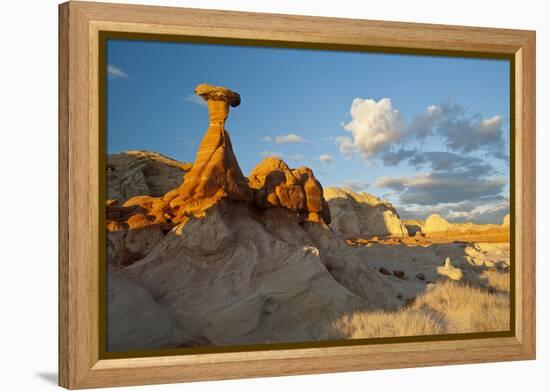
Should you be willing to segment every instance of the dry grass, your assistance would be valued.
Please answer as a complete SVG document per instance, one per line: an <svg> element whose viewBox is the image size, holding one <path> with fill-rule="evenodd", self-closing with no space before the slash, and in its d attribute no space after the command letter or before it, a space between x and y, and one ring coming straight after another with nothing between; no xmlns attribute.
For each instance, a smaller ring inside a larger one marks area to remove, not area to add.
<svg viewBox="0 0 550 391"><path fill-rule="evenodd" d="M503 331L509 329L509 317L510 311L508 294L492 293L484 289L448 281L439 284L432 290L418 297L412 307L422 309L427 308L443 315L447 324L445 333L485 332L492 331Z"/></svg>
<svg viewBox="0 0 550 391"><path fill-rule="evenodd" d="M396 312L362 312L353 314L337 321L335 328L347 338L374 338L417 335L432 335L444 333L443 322L437 314L432 314L423 311L409 310L403 310Z"/></svg>
<svg viewBox="0 0 550 391"><path fill-rule="evenodd" d="M434 288L418 297L411 305L396 312L358 312L337 321L333 326L333 330L345 338L369 338L403 336L445 334L477 332L504 331L509 329L509 296L501 293L492 293L483 289L451 281L446 281L437 284Z"/></svg>
<svg viewBox="0 0 550 391"><path fill-rule="evenodd" d="M510 273L506 272L502 272L497 270L487 270L481 275L481 279L485 281L487 285L499 291L504 292L510 292Z"/></svg>

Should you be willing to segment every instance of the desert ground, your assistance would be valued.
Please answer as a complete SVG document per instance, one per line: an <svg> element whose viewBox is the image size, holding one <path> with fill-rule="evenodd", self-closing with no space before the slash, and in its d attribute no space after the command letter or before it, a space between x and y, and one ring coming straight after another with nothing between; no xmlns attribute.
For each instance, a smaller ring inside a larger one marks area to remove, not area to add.
<svg viewBox="0 0 550 391"><path fill-rule="evenodd" d="M240 105L239 94L224 88L201 84L195 92L208 104L210 123L193 163L183 163L154 152L128 151L108 156L107 171L107 351L120 351L198 346L213 346L484 332L509 330L510 324L510 254L508 217L500 224L452 224L439 215L431 215L424 221L403 221L392 204L367 193L357 193L347 188L323 187L309 167L290 168L280 157L266 157L245 177L240 168L224 124L231 108Z"/></svg>

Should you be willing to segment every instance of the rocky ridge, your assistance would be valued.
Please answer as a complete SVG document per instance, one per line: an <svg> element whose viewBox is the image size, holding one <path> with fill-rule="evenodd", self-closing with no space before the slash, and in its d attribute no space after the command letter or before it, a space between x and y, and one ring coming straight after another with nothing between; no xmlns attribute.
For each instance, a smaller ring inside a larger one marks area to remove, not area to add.
<svg viewBox="0 0 550 391"><path fill-rule="evenodd" d="M497 224L484 224L462 223L452 223L437 214L431 214L426 220L420 229L422 233L429 237L461 236L476 235L505 235L509 234L509 215L505 216L501 225Z"/></svg>
<svg viewBox="0 0 550 391"><path fill-rule="evenodd" d="M187 163L181 163L155 152L139 151L127 151L107 156L107 199L116 200L122 203L135 196L146 195L157 197L161 196L180 185L183 177L191 168L193 164Z"/></svg>
<svg viewBox="0 0 550 391"><path fill-rule="evenodd" d="M339 234L347 237L370 236L387 236L400 237L407 236L408 232L392 204L367 193L356 193L349 189L328 187L324 192L324 196L329 206L332 221L331 226L334 231Z"/></svg>

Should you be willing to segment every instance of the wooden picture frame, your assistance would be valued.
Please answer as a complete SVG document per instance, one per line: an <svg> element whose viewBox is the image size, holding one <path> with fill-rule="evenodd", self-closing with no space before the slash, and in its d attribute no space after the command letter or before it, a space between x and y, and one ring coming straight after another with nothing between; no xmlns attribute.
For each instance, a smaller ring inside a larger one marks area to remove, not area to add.
<svg viewBox="0 0 550 391"><path fill-rule="evenodd" d="M59 384L69 389L303 374L500 361L535 359L535 32L531 31L282 15L70 1L59 6L59 352ZM512 187L516 202L511 206L513 251L515 258L513 278L516 299L512 300L515 322L513 332L500 337L468 339L448 339L319 347L125 358L103 358L100 353L100 301L101 271L98 261L101 244L100 194L104 185L100 182L102 144L99 90L100 35L106 31L118 33L155 34L167 37L193 37L197 39L226 39L247 40L266 45L276 43L300 47L352 48L372 51L462 56L466 55L509 58L512 64L511 95L515 110L511 113L511 130L514 134Z"/></svg>

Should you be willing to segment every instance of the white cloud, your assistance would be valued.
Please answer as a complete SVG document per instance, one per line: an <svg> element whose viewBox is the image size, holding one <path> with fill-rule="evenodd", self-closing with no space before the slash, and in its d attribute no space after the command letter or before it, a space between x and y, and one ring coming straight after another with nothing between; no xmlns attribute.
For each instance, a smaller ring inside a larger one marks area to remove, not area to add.
<svg viewBox="0 0 550 391"><path fill-rule="evenodd" d="M351 159L353 157L354 149L353 141L350 137L344 136L338 136L340 137L336 137L335 141L339 146L339 150L342 155L347 159Z"/></svg>
<svg viewBox="0 0 550 391"><path fill-rule="evenodd" d="M466 107L448 100L439 105L430 105L423 111L415 115L411 121L407 123L403 120L398 110L393 108L391 99L385 98L379 100L355 98L352 103L350 112L352 120L344 126L345 130L351 133L352 138L343 136L335 138L342 154L349 158L355 153L359 153L364 159L370 161L381 156L385 165L395 165L411 157L413 150L402 148L397 151L396 146L435 137L439 138L448 150L467 154L482 151L488 152L494 157L508 161L507 145L503 130L505 124L503 118L499 114L485 119L480 113L469 114ZM404 156L404 152L408 152L408 156Z"/></svg>
<svg viewBox="0 0 550 391"><path fill-rule="evenodd" d="M270 136L266 136L262 138L261 141L266 142L272 142L273 140L274 139Z"/></svg>
<svg viewBox="0 0 550 391"><path fill-rule="evenodd" d="M385 98L378 101L366 99L357 98L353 100L350 112L352 119L349 123L345 124L344 128L352 134L353 149L360 153L365 159L369 160L380 152L387 150L391 144L399 141L403 136L404 125L398 110L393 109L391 99ZM342 144L346 153L350 148L347 140L342 140L339 144L342 152Z"/></svg>
<svg viewBox="0 0 550 391"><path fill-rule="evenodd" d="M276 136L275 141L275 143L280 144L291 144L302 143L306 141L300 136L295 134L286 134L288 135L284 135Z"/></svg>
<svg viewBox="0 0 550 391"><path fill-rule="evenodd" d="M109 64L107 67L107 75L111 78L121 78L126 79L130 78L128 74L121 69L113 65Z"/></svg>
<svg viewBox="0 0 550 391"><path fill-rule="evenodd" d="M319 156L319 160L323 163L329 165L331 165L333 162L333 157L327 154L322 154L320 155Z"/></svg>
<svg viewBox="0 0 550 391"><path fill-rule="evenodd" d="M497 202L487 203L480 205L476 206L472 209L465 211L456 210L452 210L447 213L446 218L450 220L461 221L477 221L482 220L488 216L497 216L501 218L501 216L506 214L509 210L509 204L508 200L501 200ZM498 218L493 220L498 221Z"/></svg>
<svg viewBox="0 0 550 391"><path fill-rule="evenodd" d="M185 97L182 99L186 102L195 104L201 106L206 107L207 105L206 101L199 96L195 94L190 94Z"/></svg>

